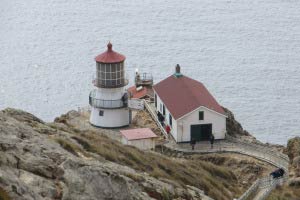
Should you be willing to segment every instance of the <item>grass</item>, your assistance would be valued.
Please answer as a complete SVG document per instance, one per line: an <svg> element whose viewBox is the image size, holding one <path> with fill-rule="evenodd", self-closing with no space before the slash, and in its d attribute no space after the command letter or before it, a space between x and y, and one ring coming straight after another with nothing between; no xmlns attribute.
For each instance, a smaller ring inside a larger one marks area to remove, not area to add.
<svg viewBox="0 0 300 200"><path fill-rule="evenodd" d="M4 189L0 187L0 200L11 200L11 199L8 194Z"/></svg>
<svg viewBox="0 0 300 200"><path fill-rule="evenodd" d="M165 178L176 182L183 186L188 185L194 186L205 191L205 193L215 199L222 200L232 199L234 194L239 194L242 192L238 189L236 176L229 170L223 167L217 166L211 163L199 160L186 160L178 161L156 153L145 152L130 146L125 146L118 142L110 139L106 136L91 131L89 132L76 135L71 138L75 139L86 151L98 154L105 158L107 160L131 167L139 171L146 172L152 176L158 178ZM76 152L76 149L71 145L59 142L60 144L71 152Z"/></svg>
<svg viewBox="0 0 300 200"><path fill-rule="evenodd" d="M80 153L85 156L88 157L89 157L88 153L85 152L82 148L75 144L70 141L69 141L66 139L58 138L53 139L58 143L60 144L60 146L69 152L78 157L79 157L79 153Z"/></svg>
<svg viewBox="0 0 300 200"><path fill-rule="evenodd" d="M173 197L172 193L165 188L163 188L162 191L162 200L172 200L173 198Z"/></svg>
<svg viewBox="0 0 300 200"><path fill-rule="evenodd" d="M300 188L298 187L291 187L287 185L286 185L275 188L270 195L266 200L299 200L300 196Z"/></svg>

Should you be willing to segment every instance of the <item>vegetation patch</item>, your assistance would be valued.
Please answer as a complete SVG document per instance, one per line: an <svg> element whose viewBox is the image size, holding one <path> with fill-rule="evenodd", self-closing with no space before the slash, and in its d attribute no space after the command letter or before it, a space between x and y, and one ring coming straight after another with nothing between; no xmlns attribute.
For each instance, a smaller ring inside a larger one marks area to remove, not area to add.
<svg viewBox="0 0 300 200"><path fill-rule="evenodd" d="M173 181L183 186L190 185L201 189L205 191L205 193L215 199L222 200L232 199L234 194L239 195L242 193L237 184L237 179L233 172L227 169L202 160L192 160L182 159L181 161L172 159L157 153L145 152L131 146L126 146L103 135L88 130L87 132L79 134L73 137L82 147L85 150L89 152L95 153L103 157L107 160L123 165L128 166L138 171L146 172L152 176L160 179L165 178ZM73 152L76 152L73 146L63 144L63 146ZM151 194L158 195L153 191L146 191ZM165 195L166 199L169 195ZM136 177L132 177L134 180Z"/></svg>
<svg viewBox="0 0 300 200"><path fill-rule="evenodd" d="M163 188L162 191L162 200L172 200L173 198L173 196L171 192L165 188Z"/></svg>
<svg viewBox="0 0 300 200"><path fill-rule="evenodd" d="M59 138L55 138L55 141L60 144L60 146L69 152L78 157L79 157L79 153L87 157L90 157L89 154L82 149L76 144L71 142L66 139Z"/></svg>
<svg viewBox="0 0 300 200"><path fill-rule="evenodd" d="M130 178L136 182L141 182L145 180L143 176L138 175L136 174L129 173L125 174L125 175Z"/></svg>
<svg viewBox="0 0 300 200"><path fill-rule="evenodd" d="M279 186L274 189L271 193L270 196L265 200L299 200L300 194L300 188L291 187L287 185L283 185L285 186Z"/></svg>
<svg viewBox="0 0 300 200"><path fill-rule="evenodd" d="M293 138L289 140L288 141L287 147L286 150L285 154L286 152L292 162L294 158L298 156L300 156L300 137L296 137L294 138Z"/></svg>
<svg viewBox="0 0 300 200"><path fill-rule="evenodd" d="M0 187L0 200L11 200L11 199L8 194L4 189Z"/></svg>

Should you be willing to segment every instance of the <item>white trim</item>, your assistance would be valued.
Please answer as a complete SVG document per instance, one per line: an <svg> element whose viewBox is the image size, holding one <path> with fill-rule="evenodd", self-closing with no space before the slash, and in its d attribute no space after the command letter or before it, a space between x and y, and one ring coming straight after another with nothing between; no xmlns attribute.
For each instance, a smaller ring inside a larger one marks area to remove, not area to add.
<svg viewBox="0 0 300 200"><path fill-rule="evenodd" d="M202 106L200 106L197 108L184 115L177 119L175 120L179 120L192 113L197 110L201 108L204 108L212 112L220 115L226 118L229 116L225 115L213 110L201 105Z"/></svg>

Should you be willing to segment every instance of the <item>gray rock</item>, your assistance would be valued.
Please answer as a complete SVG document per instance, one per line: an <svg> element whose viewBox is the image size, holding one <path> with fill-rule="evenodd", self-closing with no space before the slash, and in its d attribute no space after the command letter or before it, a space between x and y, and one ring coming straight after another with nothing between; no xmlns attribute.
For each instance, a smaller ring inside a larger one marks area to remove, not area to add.
<svg viewBox="0 0 300 200"><path fill-rule="evenodd" d="M55 123L47 124L29 113L23 111L12 109L7 109L0 112L0 187L6 191L13 200L53 200L57 199L68 200L100 200L104 199L133 200L137 199L142 200L154 199L149 196L149 190L160 198L165 188L169 193L184 194L183 196L189 196L193 199L208 199L201 190L194 187L183 187L179 185L173 184L169 181L165 181L154 178L145 173L138 172L128 167L119 165L105 160L98 155L89 154L90 158L80 154L75 155L66 150L68 148L62 148L55 140L58 136L72 142L78 149L82 148L72 139L73 133L69 133L63 130L68 130L67 125L62 125L55 127ZM72 116L77 114L75 112L71 112Z"/></svg>

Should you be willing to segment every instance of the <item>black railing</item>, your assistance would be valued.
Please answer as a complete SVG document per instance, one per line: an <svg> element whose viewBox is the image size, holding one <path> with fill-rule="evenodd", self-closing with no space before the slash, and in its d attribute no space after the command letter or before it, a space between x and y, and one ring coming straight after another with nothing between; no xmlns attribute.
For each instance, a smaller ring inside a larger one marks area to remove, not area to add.
<svg viewBox="0 0 300 200"><path fill-rule="evenodd" d="M127 99L123 98L124 99L114 100L108 100L98 99L90 95L89 98L89 103L92 107L99 108L110 108L108 109L120 108L127 107Z"/></svg>
<svg viewBox="0 0 300 200"><path fill-rule="evenodd" d="M152 74L148 73L144 73L140 74L137 73L135 77L135 83L137 86L152 85L153 85L153 78Z"/></svg>

